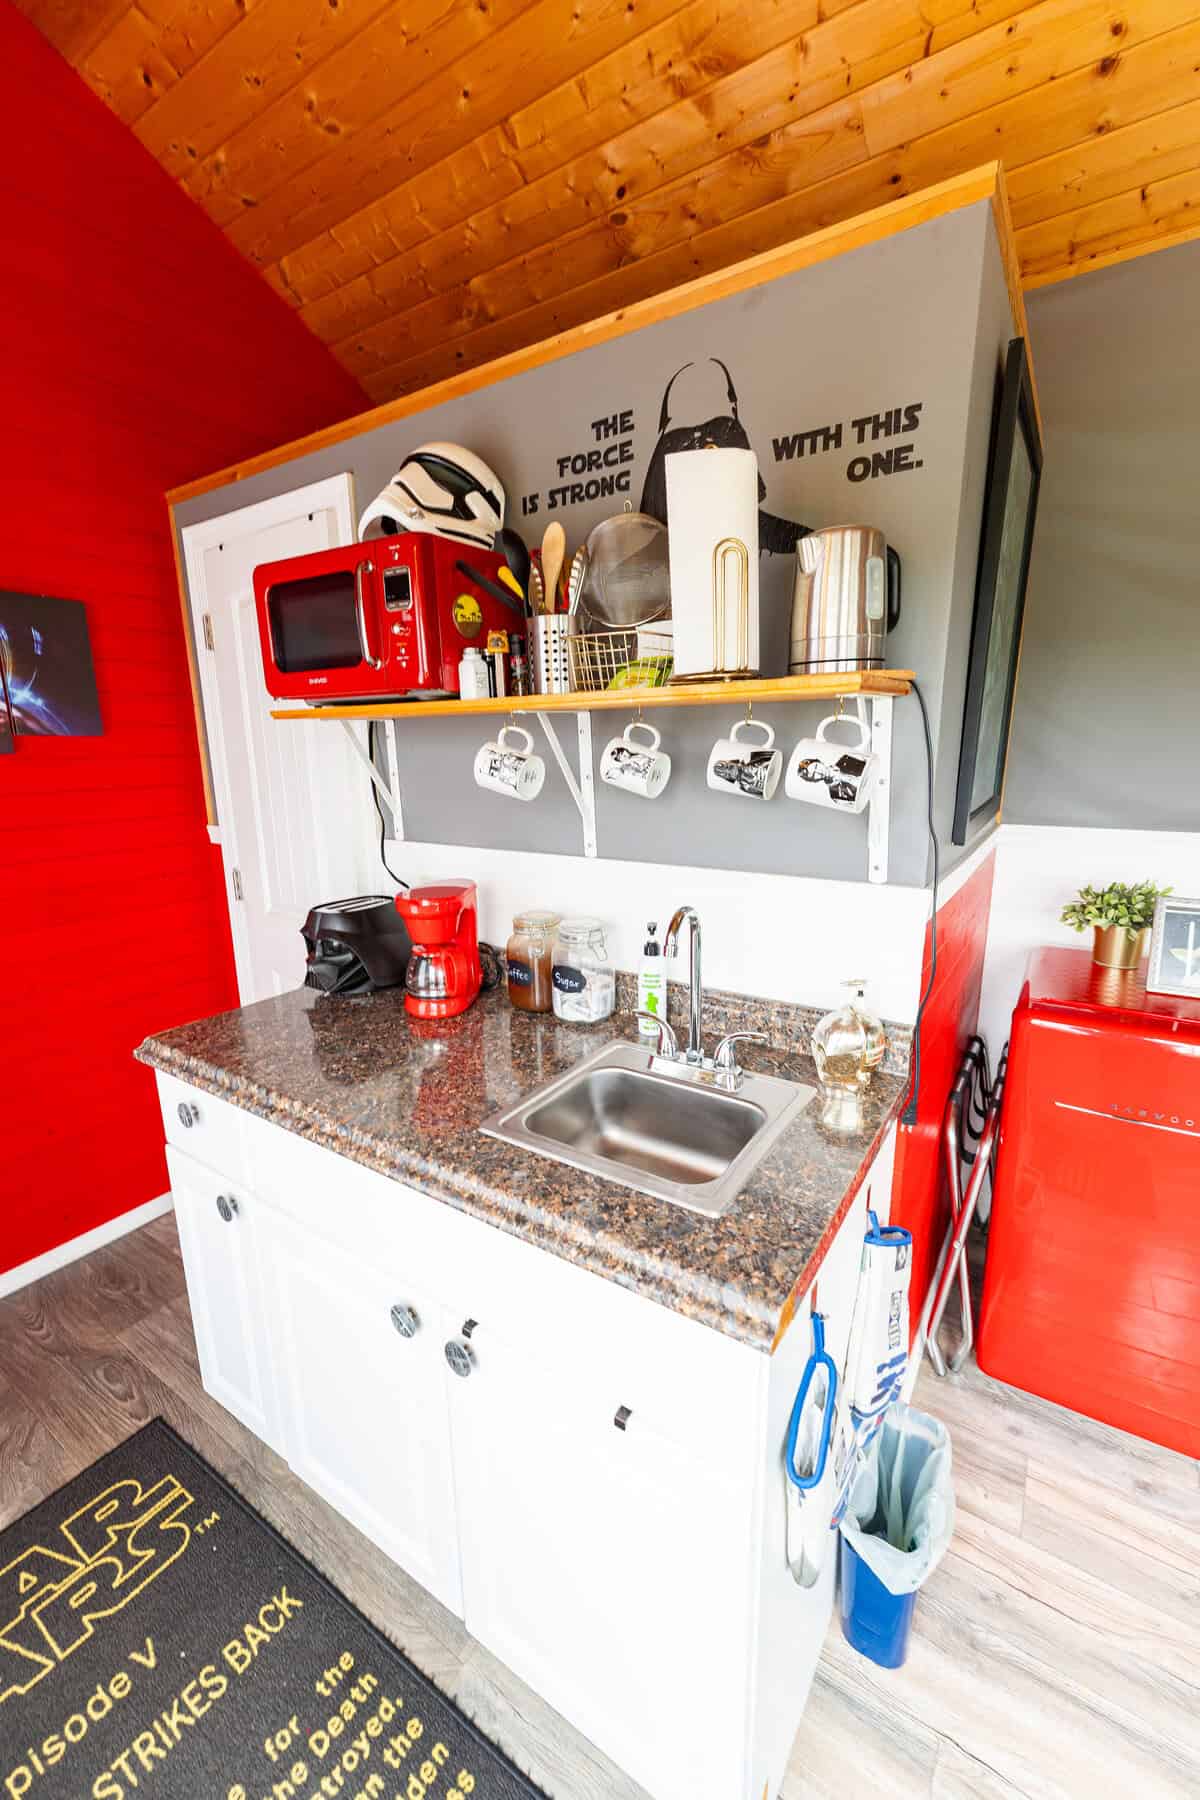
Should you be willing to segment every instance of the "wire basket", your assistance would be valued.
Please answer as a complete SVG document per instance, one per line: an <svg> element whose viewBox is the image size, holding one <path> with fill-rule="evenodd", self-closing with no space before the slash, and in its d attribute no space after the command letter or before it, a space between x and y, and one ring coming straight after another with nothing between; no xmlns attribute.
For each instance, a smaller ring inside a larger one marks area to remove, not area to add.
<svg viewBox="0 0 1200 1800"><path fill-rule="evenodd" d="M570 637L571 686L574 691L595 692L616 689L635 691L664 686L670 678L673 667L673 636L669 625L581 634Z"/></svg>

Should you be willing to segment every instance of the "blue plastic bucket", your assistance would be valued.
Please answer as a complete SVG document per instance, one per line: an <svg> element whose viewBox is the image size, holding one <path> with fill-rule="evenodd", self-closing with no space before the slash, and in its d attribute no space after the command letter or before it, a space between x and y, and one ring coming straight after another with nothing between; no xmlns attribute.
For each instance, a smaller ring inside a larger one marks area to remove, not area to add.
<svg viewBox="0 0 1200 1800"><path fill-rule="evenodd" d="M840 1537L841 1615L844 1636L855 1649L883 1668L899 1668L906 1659L916 1598L916 1592L900 1595L892 1594L845 1538Z"/></svg>

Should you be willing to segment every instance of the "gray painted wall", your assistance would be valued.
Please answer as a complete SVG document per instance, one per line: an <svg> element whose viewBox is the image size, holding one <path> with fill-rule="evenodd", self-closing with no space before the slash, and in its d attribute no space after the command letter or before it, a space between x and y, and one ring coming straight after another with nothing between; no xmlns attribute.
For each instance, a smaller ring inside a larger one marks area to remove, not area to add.
<svg viewBox="0 0 1200 1800"><path fill-rule="evenodd" d="M1200 243L1190 243L1030 294L1028 312L1044 421L1045 467L1033 554L1004 809L1006 822L1196 831L1200 826L1200 629L1200 350Z"/></svg>
<svg viewBox="0 0 1200 1800"><path fill-rule="evenodd" d="M947 837L961 718L966 635L970 627L999 307L1008 339L1007 301L988 203L980 203L882 242L524 374L189 502L178 510L183 525L350 468L361 505L381 487L413 444L428 438L465 441L494 464L508 485L510 521L535 542L549 516L562 517L571 549L621 502L605 499L523 519L519 495L557 485L556 457L592 444L591 420L620 410L634 413L631 499L637 505L667 379L689 359L696 365L676 383L671 412L682 423L725 411L724 380L706 359L714 354L728 363L767 486L767 507L815 526L855 520L877 524L900 553L904 571L903 618L889 649L892 664L917 669L930 711L938 765L938 822ZM675 764L670 788L653 805L604 789L598 795L599 853L612 857L865 880L867 819L843 818L778 797L762 809L709 794L703 780L708 748L739 714L735 709L702 708L655 715ZM579 854L579 821L554 768L536 805L518 808L488 798L471 781L473 752L499 721L446 720L401 726L406 833L412 839ZM897 702L892 814L892 881L923 886L927 876L924 751L915 701ZM786 665L792 559L762 556L763 673L781 673ZM851 458L891 443L910 443L911 469L856 483L847 476ZM919 403L919 429L859 446L852 420ZM841 448L776 462L773 439L841 422ZM824 707L762 708L784 750L815 728ZM619 714L592 720L599 747L625 720Z"/></svg>

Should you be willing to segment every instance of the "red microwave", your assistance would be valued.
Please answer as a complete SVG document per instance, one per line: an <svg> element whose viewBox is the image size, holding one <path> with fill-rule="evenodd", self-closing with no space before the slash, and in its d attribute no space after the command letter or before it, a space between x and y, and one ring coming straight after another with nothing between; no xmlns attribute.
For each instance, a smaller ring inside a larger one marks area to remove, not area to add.
<svg viewBox="0 0 1200 1800"><path fill-rule="evenodd" d="M502 556L430 534L407 533L259 565L254 572L254 591L266 687L274 698L314 703L459 693L458 666L465 646L485 649L490 631L514 631L523 612L514 595L511 607L493 593Z"/></svg>

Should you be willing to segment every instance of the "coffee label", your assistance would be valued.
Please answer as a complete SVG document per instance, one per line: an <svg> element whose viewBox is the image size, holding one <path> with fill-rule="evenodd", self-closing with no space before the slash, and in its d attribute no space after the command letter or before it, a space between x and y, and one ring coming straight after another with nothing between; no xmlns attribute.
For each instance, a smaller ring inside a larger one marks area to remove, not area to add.
<svg viewBox="0 0 1200 1800"><path fill-rule="evenodd" d="M552 971L552 980L554 988L563 993L576 994L583 992L587 985L587 977L579 970L569 965L554 964Z"/></svg>
<svg viewBox="0 0 1200 1800"><path fill-rule="evenodd" d="M507 961L507 977L509 984L520 986L532 986L533 977L531 969L528 965L510 957Z"/></svg>

